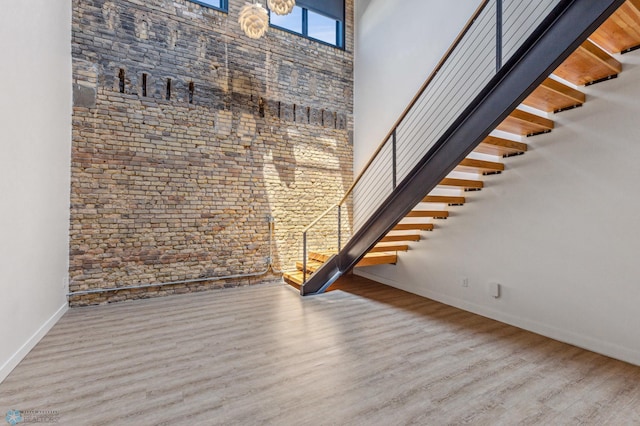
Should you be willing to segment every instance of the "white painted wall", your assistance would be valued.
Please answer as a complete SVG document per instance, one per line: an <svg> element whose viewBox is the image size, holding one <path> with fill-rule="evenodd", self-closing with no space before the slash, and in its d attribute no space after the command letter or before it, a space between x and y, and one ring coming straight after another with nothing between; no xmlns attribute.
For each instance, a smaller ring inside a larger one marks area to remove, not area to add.
<svg viewBox="0 0 640 426"><path fill-rule="evenodd" d="M72 95L71 72L71 0L21 0L3 2L0 17L0 77L2 81L2 95L0 99L0 192L1 196L0 223L0 380L1 382L65 311L67 286L62 284L68 270L68 242Z"/></svg>
<svg viewBox="0 0 640 426"><path fill-rule="evenodd" d="M423 234L423 242L412 244L409 252L400 254L398 265L362 268L359 273L390 285L623 360L640 365L640 200L639 194L640 170L640 135L637 122L640 112L640 53L636 52L618 57L626 64L619 79L582 89L588 94L587 102L583 107L551 116L556 122L556 128L551 134L525 139L531 149L526 155L505 160L507 169L501 176L485 177L486 188L478 193L466 193L469 203L462 207L453 207L451 219L438 222L435 232ZM502 284L502 295L498 300L488 296L486 289L490 281ZM470 281L467 289L460 284L465 276ZM361 115L358 120L369 119Z"/></svg>
<svg viewBox="0 0 640 426"><path fill-rule="evenodd" d="M480 0L465 1L437 0L405 0L398 2L383 0L355 0L355 23L356 29L354 95L354 171L359 172L398 118L480 4Z"/></svg>

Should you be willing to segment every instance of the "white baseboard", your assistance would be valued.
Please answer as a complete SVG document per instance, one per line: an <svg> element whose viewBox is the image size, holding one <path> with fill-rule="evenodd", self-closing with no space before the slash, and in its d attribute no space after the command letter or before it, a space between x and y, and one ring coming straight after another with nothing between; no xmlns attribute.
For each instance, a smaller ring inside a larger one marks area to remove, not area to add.
<svg viewBox="0 0 640 426"><path fill-rule="evenodd" d="M421 289L419 293L413 290L406 288L393 280L370 273L358 270L355 274L396 288L428 298L432 300L517 327L569 344L616 359L640 366L640 352L611 342L604 341L563 329L531 319L516 316L492 309L488 307L444 294L431 291L427 289Z"/></svg>
<svg viewBox="0 0 640 426"><path fill-rule="evenodd" d="M5 362L0 367L0 382L1 384L4 380L11 372L49 331L68 310L68 303L65 302L23 345Z"/></svg>

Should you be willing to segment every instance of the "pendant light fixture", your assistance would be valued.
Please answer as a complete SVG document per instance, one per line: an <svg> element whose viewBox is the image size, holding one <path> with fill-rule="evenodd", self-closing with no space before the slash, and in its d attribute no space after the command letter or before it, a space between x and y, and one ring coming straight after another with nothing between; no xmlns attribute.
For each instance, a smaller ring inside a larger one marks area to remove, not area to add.
<svg viewBox="0 0 640 426"><path fill-rule="evenodd" d="M278 15L287 15L292 12L295 5L295 0L268 0L268 6L270 10Z"/></svg>
<svg viewBox="0 0 640 426"><path fill-rule="evenodd" d="M241 10L238 21L242 29L249 38L256 39L261 38L267 30L269 21L268 12L263 6L257 3L247 3Z"/></svg>

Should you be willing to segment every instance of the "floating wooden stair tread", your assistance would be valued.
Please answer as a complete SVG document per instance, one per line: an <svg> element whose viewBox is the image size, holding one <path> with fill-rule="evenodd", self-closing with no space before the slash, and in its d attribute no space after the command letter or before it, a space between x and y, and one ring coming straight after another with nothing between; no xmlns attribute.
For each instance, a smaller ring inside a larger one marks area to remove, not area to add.
<svg viewBox="0 0 640 426"><path fill-rule="evenodd" d="M640 0L627 0L624 4L597 29L590 37L591 40L606 50L611 53L618 53L632 49L640 46Z"/></svg>
<svg viewBox="0 0 640 426"><path fill-rule="evenodd" d="M421 210L413 210L408 213L406 217L415 218L423 218L427 217L434 218L446 218L450 215L448 211Z"/></svg>
<svg viewBox="0 0 640 426"><path fill-rule="evenodd" d="M390 249L385 252L369 252L364 257L356 266L356 267L380 264L388 264L397 262L397 255L394 253L390 253ZM314 261L320 264L320 265L330 259L330 257L336 253L313 252L309 254L309 259L308 264L312 263L315 265ZM302 269L302 262L297 262L297 266L299 263L299 269Z"/></svg>
<svg viewBox="0 0 640 426"><path fill-rule="evenodd" d="M532 94L523 101L523 104L533 108L536 108L548 112L556 112L580 106L584 103L586 98L585 94L553 79L547 78Z"/></svg>
<svg viewBox="0 0 640 426"><path fill-rule="evenodd" d="M499 130L520 135L525 135L530 136L551 131L554 127L554 122L546 118L524 111L516 109L501 123L497 126L497 130Z"/></svg>
<svg viewBox="0 0 640 426"><path fill-rule="evenodd" d="M474 150L474 152L505 157L522 154L527 151L527 144L493 136L487 136Z"/></svg>
<svg viewBox="0 0 640 426"><path fill-rule="evenodd" d="M283 279L287 282L294 285L300 287L303 283L303 275L302 271L295 271L283 272Z"/></svg>
<svg viewBox="0 0 640 426"><path fill-rule="evenodd" d="M404 244L388 244L384 245L377 245L372 248L369 252L370 253L387 252L408 251L409 247L408 245Z"/></svg>
<svg viewBox="0 0 640 426"><path fill-rule="evenodd" d="M411 234L409 235L387 235L380 240L380 242L406 242L419 241L421 237L420 236L419 234Z"/></svg>
<svg viewBox="0 0 640 426"><path fill-rule="evenodd" d="M356 267L360 267L376 265L385 264L393 264L397 263L397 254L395 253L382 252L378 253L377 252L373 253L369 252L356 264Z"/></svg>
<svg viewBox="0 0 640 426"><path fill-rule="evenodd" d="M470 191L479 190L483 188L483 181L449 178L444 178L438 185L445 186L450 186L463 188L466 191Z"/></svg>
<svg viewBox="0 0 640 426"><path fill-rule="evenodd" d="M429 231L433 231L434 227L434 225L433 224L423 223L417 223L415 224L399 224L395 226L392 230L393 231L405 231L410 230ZM447 213L448 215L448 212L444 212Z"/></svg>
<svg viewBox="0 0 640 426"><path fill-rule="evenodd" d="M554 71L554 74L576 85L584 85L608 79L614 77L622 71L622 66L616 59L587 39L581 46Z"/></svg>
<svg viewBox="0 0 640 426"><path fill-rule="evenodd" d="M459 164L455 169L456 171L476 173L485 174L493 174L503 172L505 167L503 163L480 160L474 159L466 158L459 163Z"/></svg>
<svg viewBox="0 0 640 426"><path fill-rule="evenodd" d="M461 205L465 204L466 200L464 197L450 196L435 196L429 195L423 198L422 202L429 203L442 203L450 205Z"/></svg>
<svg viewBox="0 0 640 426"><path fill-rule="evenodd" d="M331 256L335 254L334 252L310 252L308 258L310 260L317 261L323 263L327 261Z"/></svg>
<svg viewBox="0 0 640 426"><path fill-rule="evenodd" d="M312 273L316 271L323 263L318 261L309 259L307 262L307 271L308 273ZM301 271L303 270L303 262L299 261L297 262L296 263L296 268Z"/></svg>

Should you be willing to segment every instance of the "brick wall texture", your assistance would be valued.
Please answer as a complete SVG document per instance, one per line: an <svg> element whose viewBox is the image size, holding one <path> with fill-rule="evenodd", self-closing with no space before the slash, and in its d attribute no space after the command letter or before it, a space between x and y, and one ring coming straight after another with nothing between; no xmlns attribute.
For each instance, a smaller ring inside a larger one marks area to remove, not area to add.
<svg viewBox="0 0 640 426"><path fill-rule="evenodd" d="M352 182L352 0L346 2L346 50L339 49L271 28L261 40L251 40L242 33L237 22L243 0L229 0L228 14L184 0L74 0L72 37L74 85L70 247L70 292L263 272L270 256L268 216L275 217L272 253L275 270L291 269L301 257L301 230L343 194ZM207 281L72 297L72 306L276 280L277 272L250 278ZM313 238L327 241L335 238L334 220L324 220Z"/></svg>

